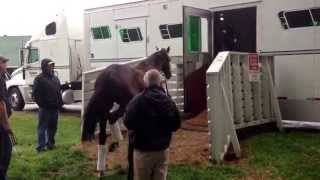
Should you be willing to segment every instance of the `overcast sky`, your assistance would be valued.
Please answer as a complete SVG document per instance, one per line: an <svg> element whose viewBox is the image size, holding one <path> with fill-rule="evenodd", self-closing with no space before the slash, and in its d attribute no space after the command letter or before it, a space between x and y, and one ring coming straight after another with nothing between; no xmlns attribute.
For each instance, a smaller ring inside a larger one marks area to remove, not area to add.
<svg viewBox="0 0 320 180"><path fill-rule="evenodd" d="M42 27L50 21L55 15L63 10L65 11L68 18L72 14L73 18L75 18L80 22L83 18L83 9L122 3L135 1L137 0L1 0L0 9L0 36L5 35L31 35L40 32Z"/></svg>

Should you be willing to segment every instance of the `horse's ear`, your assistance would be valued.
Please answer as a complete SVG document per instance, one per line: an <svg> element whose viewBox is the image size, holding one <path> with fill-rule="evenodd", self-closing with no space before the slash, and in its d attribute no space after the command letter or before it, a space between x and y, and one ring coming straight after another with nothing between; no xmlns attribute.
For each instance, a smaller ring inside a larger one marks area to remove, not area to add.
<svg viewBox="0 0 320 180"><path fill-rule="evenodd" d="M158 50L159 52L159 47L158 46L155 47L157 52Z"/></svg>
<svg viewBox="0 0 320 180"><path fill-rule="evenodd" d="M167 51L167 54L169 54L170 50L170 46L169 46L166 51Z"/></svg>

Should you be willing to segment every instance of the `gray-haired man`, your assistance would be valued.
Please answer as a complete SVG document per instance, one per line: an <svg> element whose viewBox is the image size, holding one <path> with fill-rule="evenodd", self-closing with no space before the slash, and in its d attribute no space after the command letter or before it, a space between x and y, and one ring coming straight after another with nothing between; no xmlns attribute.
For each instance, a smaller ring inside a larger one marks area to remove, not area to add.
<svg viewBox="0 0 320 180"><path fill-rule="evenodd" d="M134 180L166 180L169 157L169 146L171 141L172 133L180 127L181 123L178 110L175 104L170 97L168 97L161 85L161 77L160 72L154 69L147 72L144 77L144 80L147 87L143 92L134 97L128 106L124 122L127 128L132 131L131 136L134 149L133 157L134 161Z"/></svg>

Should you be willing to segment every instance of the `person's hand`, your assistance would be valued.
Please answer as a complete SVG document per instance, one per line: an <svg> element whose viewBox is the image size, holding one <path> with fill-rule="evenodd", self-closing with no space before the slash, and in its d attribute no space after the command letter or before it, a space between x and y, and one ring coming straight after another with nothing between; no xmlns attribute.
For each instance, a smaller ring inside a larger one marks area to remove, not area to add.
<svg viewBox="0 0 320 180"><path fill-rule="evenodd" d="M8 123L4 123L3 128L4 126L4 131L8 134L13 134L13 132L10 125Z"/></svg>

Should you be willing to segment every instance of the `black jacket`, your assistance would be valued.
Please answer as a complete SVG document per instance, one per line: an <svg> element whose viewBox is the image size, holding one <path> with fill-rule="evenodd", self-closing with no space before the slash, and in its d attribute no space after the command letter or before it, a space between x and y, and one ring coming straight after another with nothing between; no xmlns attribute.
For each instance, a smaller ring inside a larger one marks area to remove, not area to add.
<svg viewBox="0 0 320 180"><path fill-rule="evenodd" d="M33 97L35 101L38 105L39 107L47 109L59 109L63 105L61 93L61 87L59 79L52 73L54 72L48 72L48 63L53 61L47 59L43 59L41 65L42 73L36 77L34 81L33 92Z"/></svg>
<svg viewBox="0 0 320 180"><path fill-rule="evenodd" d="M130 136L131 143L133 144L134 148L143 151L156 151L163 150L169 147L172 135L172 131L173 132L180 128L181 124L178 110L175 104L170 97L167 96L164 90L160 87L153 86L144 90L143 92L134 97L132 101L128 104L126 113L124 121L125 126L131 131Z"/></svg>
<svg viewBox="0 0 320 180"><path fill-rule="evenodd" d="M0 100L1 100L5 102L7 111L8 117L10 117L12 113L11 106L11 104L9 100L9 97L6 85L5 75L3 74L4 75L0 75Z"/></svg>

